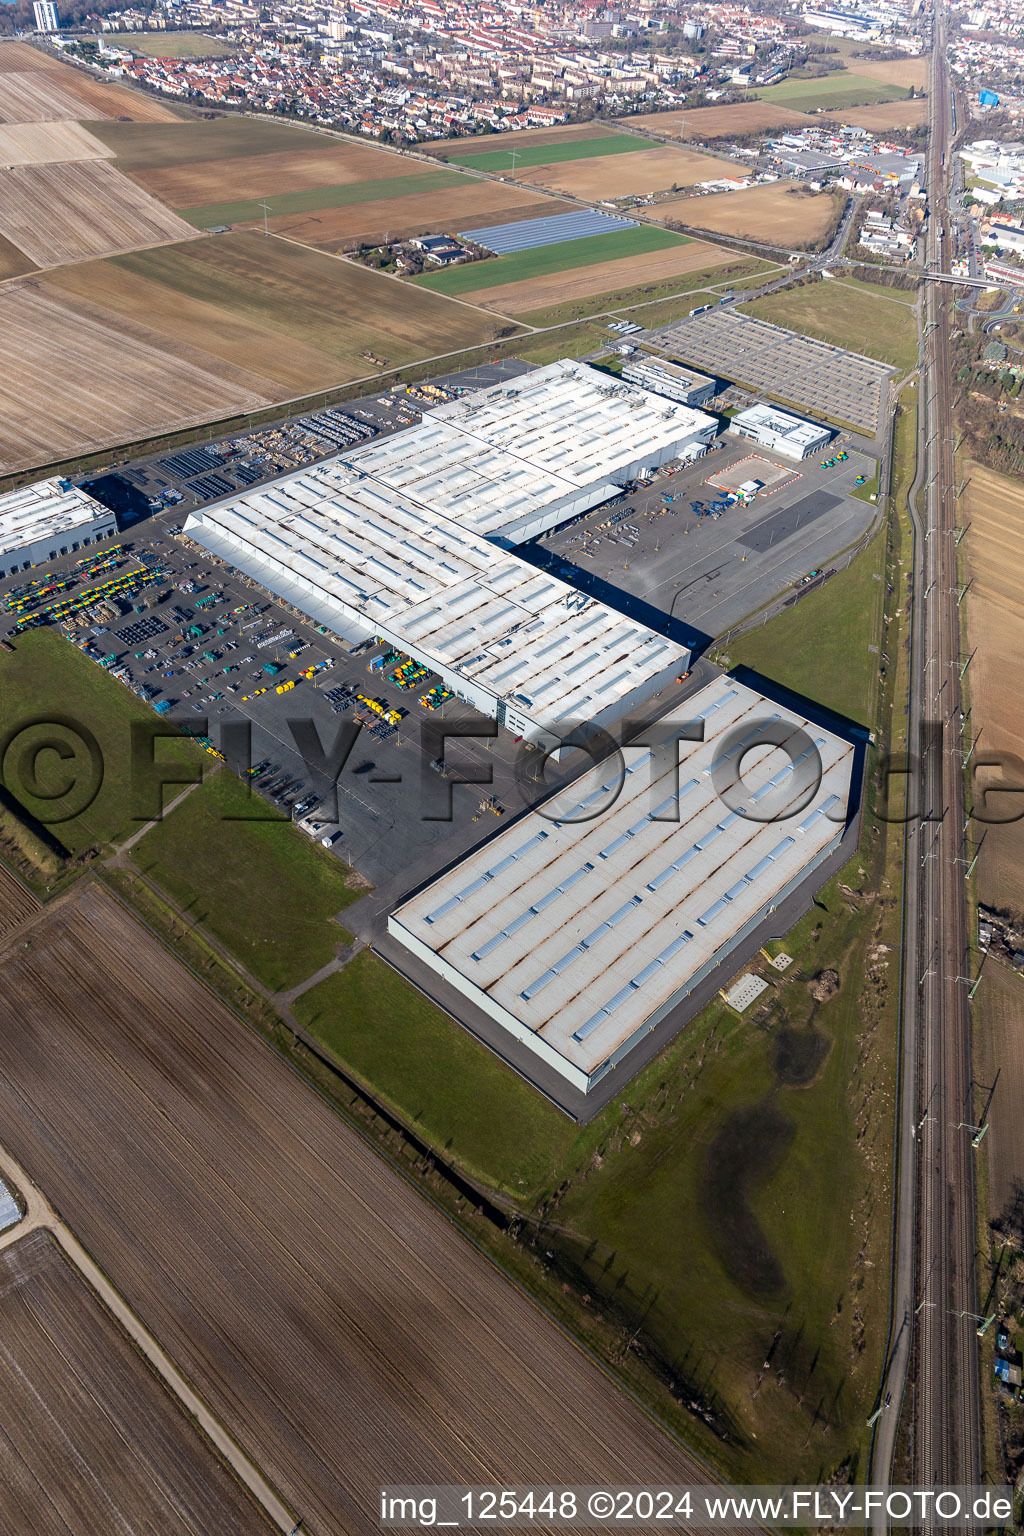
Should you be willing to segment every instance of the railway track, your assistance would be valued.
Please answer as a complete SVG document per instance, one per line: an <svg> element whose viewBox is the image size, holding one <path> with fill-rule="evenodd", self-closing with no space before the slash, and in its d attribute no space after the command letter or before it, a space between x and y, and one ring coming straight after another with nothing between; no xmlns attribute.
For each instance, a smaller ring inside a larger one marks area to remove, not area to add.
<svg viewBox="0 0 1024 1536"><path fill-rule="evenodd" d="M902 1109L897 1269L894 1320L901 1319L891 1350L881 1406L894 1409L883 1417L873 1446L872 1475L879 1482L891 1479L904 1384L913 1363L910 1447L914 1482L929 1487L979 1483L982 1473L975 1255L976 1216L966 883L966 827L962 738L956 481L948 337L955 291L944 282L925 284L921 384L921 435L925 508L923 520L916 511L909 725L911 749L920 753L919 818L909 821L906 836L904 993L904 1101ZM934 275L948 277L952 238L946 189L952 132L944 10L936 9L932 56L932 127L929 150L930 254Z"/></svg>

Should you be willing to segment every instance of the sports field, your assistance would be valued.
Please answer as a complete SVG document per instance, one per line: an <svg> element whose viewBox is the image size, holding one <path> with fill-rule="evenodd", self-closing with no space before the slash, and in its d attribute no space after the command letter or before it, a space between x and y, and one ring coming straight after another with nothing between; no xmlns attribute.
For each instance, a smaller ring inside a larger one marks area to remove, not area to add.
<svg viewBox="0 0 1024 1536"><path fill-rule="evenodd" d="M683 279L699 270L713 275L714 265L729 265L736 253L693 239L684 244L587 266L501 285L481 292L478 301L499 312L526 318L529 312L553 309L566 318L575 318L566 311L580 309L590 313L638 302L692 286ZM634 317L645 324L645 311Z"/></svg>
<svg viewBox="0 0 1024 1536"><path fill-rule="evenodd" d="M261 983L273 991L294 986L330 961L351 936L332 919L361 894L347 884L349 869L270 807L227 770L222 770L185 800L133 847L131 859L217 940Z"/></svg>
<svg viewBox="0 0 1024 1536"><path fill-rule="evenodd" d="M774 105L785 106L797 111L810 112L818 108L835 109L895 101L907 95L906 89L897 86L882 84L865 76L844 70L816 79L788 79L777 85L764 88L755 92L758 98Z"/></svg>
<svg viewBox="0 0 1024 1536"><path fill-rule="evenodd" d="M913 293L876 287L853 279L837 282L832 280L780 292L745 305L745 312L894 365L899 371L908 371L916 366L918 357L916 311Z"/></svg>
<svg viewBox="0 0 1024 1536"><path fill-rule="evenodd" d="M835 220L837 201L828 193L814 194L797 183L780 181L737 191L661 202L656 209L660 217L719 233L751 238L785 246L800 245L812 246L827 234Z"/></svg>
<svg viewBox="0 0 1024 1536"><path fill-rule="evenodd" d="M219 1536L268 1536L274 1528L133 1346L129 1338L74 1269L47 1230L27 1232L0 1254L0 1331L5 1374L4 1471L0 1483L0 1527L11 1536L109 1536L113 1532L174 1532L181 1536L215 1530Z"/></svg>
<svg viewBox="0 0 1024 1536"><path fill-rule="evenodd" d="M126 48L137 54L152 58L184 59L189 58L219 58L237 52L237 48L225 39L205 35L198 32L168 31L117 33L107 34L104 40L113 45Z"/></svg>
<svg viewBox="0 0 1024 1536"><path fill-rule="evenodd" d="M685 238L668 231L648 226L638 226L604 235L597 235L532 249L452 268L415 279L417 287L448 294L466 294L561 273L570 273L579 268L615 260L625 260L681 246Z"/></svg>
<svg viewBox="0 0 1024 1536"><path fill-rule="evenodd" d="M743 137L769 129L809 127L813 119L787 107L752 99L740 103L691 109L677 109L641 115L628 120L639 126L685 140L709 140L732 137Z"/></svg>
<svg viewBox="0 0 1024 1536"><path fill-rule="evenodd" d="M92 159L64 164L33 164L0 169L0 233L40 266L49 266L154 244L195 238L194 229L116 169L109 160Z"/></svg>
<svg viewBox="0 0 1024 1536"><path fill-rule="evenodd" d="M647 194L729 176L743 176L744 168L734 162L669 146L654 148L648 146L633 154L621 154L539 165L521 174L517 168L515 180L519 184L532 184L580 198L600 200Z"/></svg>

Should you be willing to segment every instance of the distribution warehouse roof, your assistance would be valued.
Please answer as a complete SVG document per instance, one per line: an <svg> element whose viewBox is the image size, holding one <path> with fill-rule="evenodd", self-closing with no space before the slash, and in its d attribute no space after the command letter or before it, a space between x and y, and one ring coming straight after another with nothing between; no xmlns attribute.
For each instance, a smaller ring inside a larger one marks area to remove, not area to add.
<svg viewBox="0 0 1024 1536"><path fill-rule="evenodd" d="M421 424L194 512L185 527L190 535L319 621L335 629L372 628L556 731L560 721L601 716L669 669L686 667L689 652L490 542L515 543L542 519L550 526L607 499L639 468L665 462L690 443L707 441L715 433L715 419L574 363L560 362L430 411Z"/></svg>
<svg viewBox="0 0 1024 1536"><path fill-rule="evenodd" d="M110 518L109 510L82 490L66 482L66 490L57 479L48 479L0 495L0 555L82 526L102 517Z"/></svg>
<svg viewBox="0 0 1024 1536"><path fill-rule="evenodd" d="M608 498L635 467L650 461L662 462L701 435L706 442L717 426L713 417L582 365L563 360L426 412L421 424L345 454L345 462L389 487L403 492L438 514L489 537L518 538L528 518L561 503L575 507L582 492L589 506Z"/></svg>
<svg viewBox="0 0 1024 1536"><path fill-rule="evenodd" d="M679 743L679 769L644 748L627 749L625 783L611 809L603 810L616 774L607 763L559 798L557 809L576 819L552 822L542 809L518 822L394 911L390 931L419 952L431 951L441 971L488 1012L508 1016L576 1070L591 1076L658 1011L671 1002L827 850L844 826L855 750L852 744L729 678L720 678L685 703L686 719L704 721L705 741ZM742 759L745 811L730 809L715 782ZM768 744L745 748L765 721L790 743L790 755ZM809 798L804 771L820 763L820 782Z"/></svg>
<svg viewBox="0 0 1024 1536"><path fill-rule="evenodd" d="M345 632L347 616L389 631L415 651L520 706L553 730L561 719L589 718L667 667L684 663L687 651L479 537L424 510L413 501L355 473L339 460L330 460L191 515L186 529L206 546L323 623Z"/></svg>

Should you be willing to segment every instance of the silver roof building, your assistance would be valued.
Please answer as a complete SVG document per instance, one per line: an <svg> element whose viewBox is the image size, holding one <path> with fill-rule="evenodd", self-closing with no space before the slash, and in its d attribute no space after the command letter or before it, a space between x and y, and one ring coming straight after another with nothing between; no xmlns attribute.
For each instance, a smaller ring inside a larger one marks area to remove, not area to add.
<svg viewBox="0 0 1024 1536"><path fill-rule="evenodd" d="M84 491L67 481L51 478L0 494L0 574L44 561L96 537L104 537L116 530L115 514Z"/></svg>
<svg viewBox="0 0 1024 1536"><path fill-rule="evenodd" d="M724 676L685 702L685 718L704 723L704 742L680 741L678 774L669 754L626 748L624 779L607 763L559 797L557 805L533 812L398 907L389 919L389 933L581 1091L588 1091L704 979L840 844L848 809L855 752L854 744Z"/></svg>
<svg viewBox="0 0 1024 1536"><path fill-rule="evenodd" d="M434 669L458 696L530 740L552 746L565 727L582 719L605 725L648 697L689 665L689 650L518 558L513 545L614 495L619 482L675 456L696 439L702 447L716 432L714 419L571 363L559 363L429 412L420 425L195 511L184 530L198 542L335 632L359 638L376 633Z"/></svg>

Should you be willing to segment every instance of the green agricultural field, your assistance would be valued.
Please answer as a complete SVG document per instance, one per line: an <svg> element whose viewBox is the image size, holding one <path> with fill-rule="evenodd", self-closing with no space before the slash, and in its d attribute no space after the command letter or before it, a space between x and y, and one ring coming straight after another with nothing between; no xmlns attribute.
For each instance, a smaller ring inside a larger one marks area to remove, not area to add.
<svg viewBox="0 0 1024 1536"><path fill-rule="evenodd" d="M150 33L115 33L104 38L104 42L109 42L150 58L169 58L173 59L222 57L238 52L238 47L223 39L207 36L196 32L159 31Z"/></svg>
<svg viewBox="0 0 1024 1536"><path fill-rule="evenodd" d="M863 76L843 70L817 79L794 79L750 93L758 98L796 111L811 112L819 108L830 110L902 100L909 96L909 91L905 88L882 84Z"/></svg>
<svg viewBox="0 0 1024 1536"><path fill-rule="evenodd" d="M908 372L918 365L917 317L913 294L846 279L840 282L830 280L778 292L744 306L744 312L894 365L900 372Z"/></svg>
<svg viewBox="0 0 1024 1536"><path fill-rule="evenodd" d="M124 840L143 825L147 814L137 792L149 782L141 769L133 766L132 725L157 727L158 719L137 697L52 629L39 627L14 639L14 654L0 653L0 695L3 701L3 721L0 733L2 783L13 807L20 807L30 825L67 857ZM186 780L194 776L200 760L212 761L195 746L178 737L158 743L158 762L172 766ZM42 722L27 731L28 722Z"/></svg>
<svg viewBox="0 0 1024 1536"><path fill-rule="evenodd" d="M445 1156L453 1149L460 1165L473 1177L528 1201L552 1186L578 1133L573 1123L375 955L366 951L297 999L292 1006L296 1021L331 1050L347 1071L414 1127L417 1134Z"/></svg>
<svg viewBox="0 0 1024 1536"><path fill-rule="evenodd" d="M207 228L224 224L236 224L263 219L265 200L270 217L299 214L383 199L441 190L465 182L465 175L456 171L439 171L309 189L272 195L264 200L252 199L204 205L176 210L184 219L198 228Z"/></svg>
<svg viewBox="0 0 1024 1536"><path fill-rule="evenodd" d="M630 229L576 239L458 266L415 279L416 285L444 294L457 296L525 279L545 276L611 260L649 253L689 242L686 237L653 226L638 226Z"/></svg>
<svg viewBox="0 0 1024 1536"><path fill-rule="evenodd" d="M194 792L134 846L131 857L138 868L208 930L260 983L274 991L293 987L330 961L341 944L350 943L352 938L333 918L362 894L348 885L350 870L276 813L225 768Z"/></svg>
<svg viewBox="0 0 1024 1536"><path fill-rule="evenodd" d="M517 148L487 150L481 146L446 154L445 158L453 162L465 164L474 169L497 172L545 165L652 149L651 141L628 134L601 134L598 130L593 138L568 139L563 143L554 143L543 145L532 144Z"/></svg>
<svg viewBox="0 0 1024 1536"><path fill-rule="evenodd" d="M177 123L152 123L109 121L90 122L90 131L115 152L118 169L131 174L201 162L239 158L284 151L322 148L324 141L306 129L286 123L239 117L225 117Z"/></svg>

